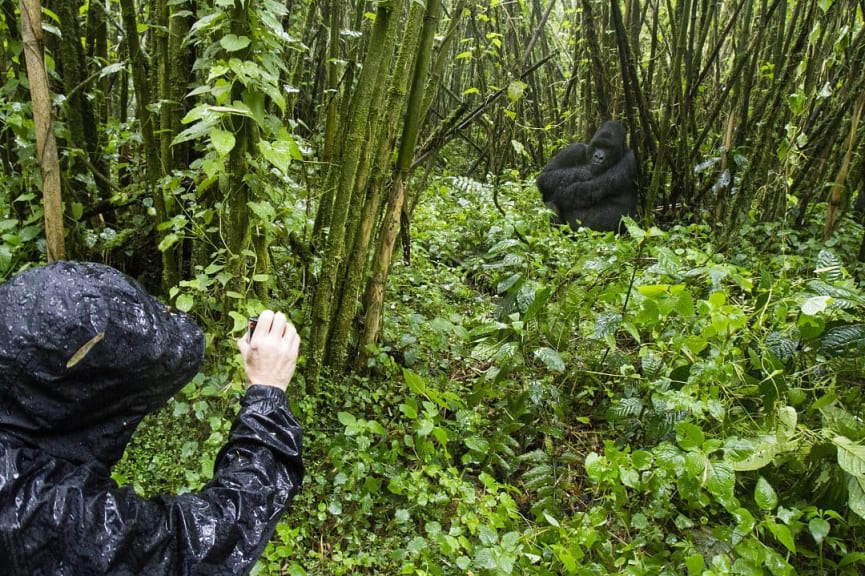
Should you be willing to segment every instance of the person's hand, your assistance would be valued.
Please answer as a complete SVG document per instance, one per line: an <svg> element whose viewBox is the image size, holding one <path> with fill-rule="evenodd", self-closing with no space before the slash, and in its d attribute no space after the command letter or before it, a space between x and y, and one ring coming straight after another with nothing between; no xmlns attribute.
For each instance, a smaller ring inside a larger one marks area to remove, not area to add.
<svg viewBox="0 0 865 576"><path fill-rule="evenodd" d="M245 373L250 384L273 386L285 391L295 372L299 349L300 339L294 326L288 321L283 313L265 310L260 315L252 336L245 334L236 342L243 360Z"/></svg>

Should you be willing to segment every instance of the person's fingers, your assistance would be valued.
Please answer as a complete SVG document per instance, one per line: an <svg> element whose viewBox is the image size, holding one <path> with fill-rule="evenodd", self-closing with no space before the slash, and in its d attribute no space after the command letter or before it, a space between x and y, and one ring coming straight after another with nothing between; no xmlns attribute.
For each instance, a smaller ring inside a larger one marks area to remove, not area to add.
<svg viewBox="0 0 865 576"><path fill-rule="evenodd" d="M255 330L253 334L253 338L259 335L263 337L270 333L274 319L274 312L268 309L263 311L260 315Z"/></svg>
<svg viewBox="0 0 865 576"><path fill-rule="evenodd" d="M280 337L285 336L287 327L289 324L286 317L284 313L278 312L274 314L271 328L271 332L275 334Z"/></svg>
<svg viewBox="0 0 865 576"><path fill-rule="evenodd" d="M248 339L246 335L245 335L236 340L237 346L243 358L246 357L250 347Z"/></svg>

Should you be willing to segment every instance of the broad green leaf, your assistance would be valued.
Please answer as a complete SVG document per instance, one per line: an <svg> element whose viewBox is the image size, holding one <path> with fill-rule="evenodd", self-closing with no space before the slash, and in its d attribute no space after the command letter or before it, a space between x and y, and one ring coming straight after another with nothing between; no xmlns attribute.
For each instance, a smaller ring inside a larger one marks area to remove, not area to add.
<svg viewBox="0 0 865 576"><path fill-rule="evenodd" d="M487 453L490 449L490 445L488 441L484 439L479 436L471 436L466 439L464 443L469 449L482 454Z"/></svg>
<svg viewBox="0 0 865 576"><path fill-rule="evenodd" d="M714 461L710 461L708 467L706 478L706 487L712 494L721 498L732 498L734 493L735 483L735 473L729 465L723 462Z"/></svg>
<svg viewBox="0 0 865 576"><path fill-rule="evenodd" d="M823 541L830 531L830 526L829 522L822 518L812 518L808 524L809 530L817 545L821 545Z"/></svg>
<svg viewBox="0 0 865 576"><path fill-rule="evenodd" d="M847 484L848 490L848 507L861 518L865 519L865 487L863 487L863 480L849 475Z"/></svg>
<svg viewBox="0 0 865 576"><path fill-rule="evenodd" d="M357 422L356 418L351 414L347 412L340 411L338 414L338 418L341 423L346 426L355 426Z"/></svg>
<svg viewBox="0 0 865 576"><path fill-rule="evenodd" d="M639 293L649 298L658 298L663 297L667 295L669 290L669 285L665 284L657 284L655 285L648 285L638 286Z"/></svg>
<svg viewBox="0 0 865 576"><path fill-rule="evenodd" d="M210 134L210 138L214 148L220 156L225 156L229 154L234 147L236 142L235 137L231 132L220 129L213 129Z"/></svg>
<svg viewBox="0 0 865 576"><path fill-rule="evenodd" d="M807 299L802 303L801 308L802 313L811 316L816 316L824 312L827 308L832 300L831 297L825 296L816 296Z"/></svg>
<svg viewBox="0 0 865 576"><path fill-rule="evenodd" d="M176 307L183 312L187 313L191 311L194 305L194 296L191 294L186 293L179 295L175 302Z"/></svg>
<svg viewBox="0 0 865 576"><path fill-rule="evenodd" d="M751 439L738 439L733 445L729 439L725 451L725 459L735 471L750 471L757 470L771 463L777 454L781 451L781 447L774 436L767 435Z"/></svg>
<svg viewBox="0 0 865 576"><path fill-rule="evenodd" d="M796 546L792 534L787 526L775 522L773 519L770 518L765 521L765 525L778 541L782 543L788 550L794 554L796 553Z"/></svg>
<svg viewBox="0 0 865 576"><path fill-rule="evenodd" d="M767 511L773 510L778 505L778 498L774 489L768 481L763 477L761 475L758 479L755 489L755 501L760 508Z"/></svg>
<svg viewBox="0 0 865 576"><path fill-rule="evenodd" d="M251 41L247 36L238 36L234 34L227 34L220 39L220 45L228 52L235 52L244 49L250 45Z"/></svg>
<svg viewBox="0 0 865 576"><path fill-rule="evenodd" d="M195 140L203 137L209 134L211 130L218 122L218 118L210 118L208 119L197 122L177 135L172 141L172 145L180 144L191 140Z"/></svg>
<svg viewBox="0 0 865 576"><path fill-rule="evenodd" d="M865 446L855 443L843 436L837 435L832 435L831 440L838 449L837 459L839 464L843 470L852 475L861 478L865 478Z"/></svg>
<svg viewBox="0 0 865 576"><path fill-rule="evenodd" d="M596 452L592 452L587 455L584 464L585 469L589 477L594 480L600 480L605 468L604 460Z"/></svg>
<svg viewBox="0 0 865 576"><path fill-rule="evenodd" d="M163 252L164 252L170 248L180 240L179 236L173 233L169 233L159 242L158 249Z"/></svg>
<svg viewBox="0 0 865 576"><path fill-rule="evenodd" d="M232 328L232 332L239 332L242 330L244 331L248 329L249 322L247 316L243 315L238 312L234 311L230 311L229 316L233 319L234 323Z"/></svg>
<svg viewBox="0 0 865 576"><path fill-rule="evenodd" d="M705 441L705 435L699 427L691 423L685 422L680 422L676 424L676 436L677 444L682 448L686 450L700 448Z"/></svg>
<svg viewBox="0 0 865 576"><path fill-rule="evenodd" d="M267 142L262 140L259 144L259 148L264 158L283 173L288 173L289 168L292 158L292 151L289 143L283 141Z"/></svg>
<svg viewBox="0 0 865 576"><path fill-rule="evenodd" d="M702 574L705 567L705 560L701 554L693 554L686 559L686 566L688 570L689 574L693 575Z"/></svg>
<svg viewBox="0 0 865 576"><path fill-rule="evenodd" d="M514 81L509 84L507 91L508 97L513 103L520 99L523 95L528 85L520 81Z"/></svg>
<svg viewBox="0 0 865 576"><path fill-rule="evenodd" d="M733 516L736 521L736 532L740 535L744 535L749 533L754 529L756 522L753 516L749 510L745 508L738 508L732 512Z"/></svg>
<svg viewBox="0 0 865 576"><path fill-rule="evenodd" d="M257 218L265 222L272 222L276 220L276 210L270 202L264 201L259 202L249 201L247 204Z"/></svg>
<svg viewBox="0 0 865 576"><path fill-rule="evenodd" d="M426 395L427 391L427 386L422 377L408 369L404 369L403 374L406 384L411 392L417 395Z"/></svg>

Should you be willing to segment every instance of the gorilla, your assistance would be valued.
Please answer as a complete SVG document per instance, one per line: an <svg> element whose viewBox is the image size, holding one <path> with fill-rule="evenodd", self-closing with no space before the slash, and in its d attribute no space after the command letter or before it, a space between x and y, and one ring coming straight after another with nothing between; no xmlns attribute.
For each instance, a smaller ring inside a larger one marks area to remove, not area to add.
<svg viewBox="0 0 865 576"><path fill-rule="evenodd" d="M606 121L594 134L588 145L579 142L570 144L549 161L536 180L543 201L555 214L552 219L555 224L568 224L575 231L580 225L599 231L620 231L620 222L623 215L634 216L636 212L636 164L634 154L626 145L626 128L618 121Z"/></svg>

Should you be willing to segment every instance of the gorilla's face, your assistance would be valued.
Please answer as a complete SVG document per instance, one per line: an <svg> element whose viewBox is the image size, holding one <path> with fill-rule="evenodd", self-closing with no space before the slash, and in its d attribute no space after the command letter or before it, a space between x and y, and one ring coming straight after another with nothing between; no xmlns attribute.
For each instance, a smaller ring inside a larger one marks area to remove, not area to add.
<svg viewBox="0 0 865 576"><path fill-rule="evenodd" d="M597 174L604 171L619 162L625 151L626 130L621 123L614 121L607 121L595 133L589 144L589 157L593 172Z"/></svg>

